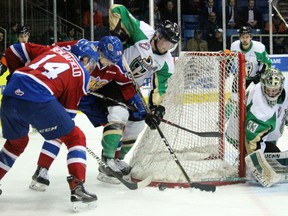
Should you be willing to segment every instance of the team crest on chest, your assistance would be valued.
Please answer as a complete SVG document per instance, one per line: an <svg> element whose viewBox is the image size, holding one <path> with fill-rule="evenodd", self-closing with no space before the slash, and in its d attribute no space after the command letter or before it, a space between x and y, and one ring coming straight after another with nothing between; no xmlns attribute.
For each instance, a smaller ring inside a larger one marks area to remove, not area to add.
<svg viewBox="0 0 288 216"><path fill-rule="evenodd" d="M91 75L90 79L89 86L88 90L93 92L99 89L108 83L108 81L104 79L102 80L101 81L100 77L92 77Z"/></svg>

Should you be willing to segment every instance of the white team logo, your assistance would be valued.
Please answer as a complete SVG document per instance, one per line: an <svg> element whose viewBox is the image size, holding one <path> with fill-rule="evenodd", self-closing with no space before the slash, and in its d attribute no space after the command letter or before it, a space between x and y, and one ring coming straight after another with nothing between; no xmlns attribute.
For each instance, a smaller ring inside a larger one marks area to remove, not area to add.
<svg viewBox="0 0 288 216"><path fill-rule="evenodd" d="M24 92L19 89L18 88L15 92L16 95L19 96L23 96L24 94Z"/></svg>

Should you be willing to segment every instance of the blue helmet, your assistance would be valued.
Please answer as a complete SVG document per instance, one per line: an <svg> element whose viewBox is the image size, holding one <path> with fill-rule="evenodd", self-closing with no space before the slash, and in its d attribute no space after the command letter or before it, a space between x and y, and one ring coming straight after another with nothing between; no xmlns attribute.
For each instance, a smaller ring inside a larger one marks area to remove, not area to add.
<svg viewBox="0 0 288 216"><path fill-rule="evenodd" d="M89 63L91 60L98 63L99 54L98 56L97 47L97 43L89 41L85 39L81 39L72 47L71 52L76 55L79 59L87 56L88 58L89 56Z"/></svg>
<svg viewBox="0 0 288 216"><path fill-rule="evenodd" d="M120 40L117 36L105 36L101 38L98 45L98 49L101 51L102 55L110 61L114 63L115 63L119 62L122 58L123 52L123 48L122 44Z"/></svg>

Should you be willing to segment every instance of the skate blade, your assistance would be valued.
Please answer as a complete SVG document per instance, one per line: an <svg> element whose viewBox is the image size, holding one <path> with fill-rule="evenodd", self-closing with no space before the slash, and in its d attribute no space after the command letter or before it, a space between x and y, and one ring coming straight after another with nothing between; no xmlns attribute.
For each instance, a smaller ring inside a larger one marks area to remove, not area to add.
<svg viewBox="0 0 288 216"><path fill-rule="evenodd" d="M32 180L31 184L29 186L30 189L37 191L46 191L46 190L48 186L44 184L38 182L34 180Z"/></svg>
<svg viewBox="0 0 288 216"><path fill-rule="evenodd" d="M72 208L73 212L78 212L87 210L96 208L97 206L97 201L95 200L96 201L88 202L84 202L80 201L72 202Z"/></svg>
<svg viewBox="0 0 288 216"><path fill-rule="evenodd" d="M99 173L97 177L98 180L103 182L106 183L115 184L119 184L121 183L117 178L108 176L100 172Z"/></svg>

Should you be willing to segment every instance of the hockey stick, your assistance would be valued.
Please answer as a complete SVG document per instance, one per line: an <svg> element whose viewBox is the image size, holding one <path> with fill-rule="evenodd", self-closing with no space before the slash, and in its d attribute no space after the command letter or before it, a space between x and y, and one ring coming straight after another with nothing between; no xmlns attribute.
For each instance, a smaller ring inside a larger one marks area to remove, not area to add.
<svg viewBox="0 0 288 216"><path fill-rule="evenodd" d="M99 165L103 166L108 169L110 173L126 186L128 188L131 190L134 190L146 187L147 186L151 183L152 179L150 176L145 179L141 181L136 183L127 181L124 179L117 173L112 170L106 163L101 160L101 158L96 155L90 148L86 147L87 151L92 157L98 161Z"/></svg>
<svg viewBox="0 0 288 216"><path fill-rule="evenodd" d="M185 177L188 182L192 188L196 188L201 190L202 191L208 191L215 192L216 188L216 186L212 185L203 184L194 182L192 182L188 175L181 164L174 151L171 146L168 142L163 133L159 127L160 126L156 123L154 123L154 125L157 129L159 133L161 138L165 144L171 155L174 160L178 166L182 173Z"/></svg>
<svg viewBox="0 0 288 216"><path fill-rule="evenodd" d="M199 132L193 131L189 129L185 128L170 121L163 119L162 118L162 122L163 122L170 125L175 127L186 131L201 137L221 137L221 134L218 132ZM132 106L127 105L124 103L118 101L109 97L107 97L101 94L94 92L89 91L88 93L97 97L101 98L105 100L108 100L118 105L122 106L127 109L129 109L133 111L136 111L136 108Z"/></svg>
<svg viewBox="0 0 288 216"><path fill-rule="evenodd" d="M181 129L196 135L202 137L221 137L221 133L217 132L199 132L193 131L189 129L183 127L167 120L163 119L162 118L162 122L164 122L165 123Z"/></svg>
<svg viewBox="0 0 288 216"><path fill-rule="evenodd" d="M102 99L107 100L116 104L122 106L127 109L134 111L137 111L135 107L127 105L127 104L121 102L109 97L103 95L95 92L88 91L88 93L94 96L98 97Z"/></svg>
<svg viewBox="0 0 288 216"><path fill-rule="evenodd" d="M194 188L200 189L202 191L215 192L216 188L214 185L206 185L204 184L191 182L191 180L181 164L174 151L166 138L161 130L159 126L156 122L153 122L153 123L159 134L162 140L166 146L169 151L170 154L178 166L184 176L188 182L191 187ZM147 113L151 113L151 111L145 101L139 86L138 85L127 62L124 56L123 59L123 63L135 87L135 89L139 96L142 101L142 102L145 107Z"/></svg>

